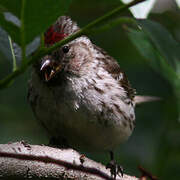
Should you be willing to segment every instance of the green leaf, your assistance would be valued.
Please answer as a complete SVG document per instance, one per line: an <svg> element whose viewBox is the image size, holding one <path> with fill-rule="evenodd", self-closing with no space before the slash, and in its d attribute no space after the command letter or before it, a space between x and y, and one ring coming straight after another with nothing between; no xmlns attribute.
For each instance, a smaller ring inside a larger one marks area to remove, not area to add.
<svg viewBox="0 0 180 180"><path fill-rule="evenodd" d="M0 25L5 31L6 29L6 33L7 31L12 38L13 36L13 40L19 44L20 44L20 30L16 25L9 21L6 21L6 20L3 14L0 14Z"/></svg>
<svg viewBox="0 0 180 180"><path fill-rule="evenodd" d="M129 29L129 31L128 35L133 44L135 45L141 54L146 60L148 63L154 70L162 75L171 82L173 82L177 77L177 76L173 69L165 60L158 50L154 45L147 35L142 31L141 30L137 30Z"/></svg>
<svg viewBox="0 0 180 180"><path fill-rule="evenodd" d="M20 31L17 33L12 34L12 31L9 23L7 20L8 23L1 24L4 29L10 34L12 39L16 42L22 46L32 41L35 37L39 35L47 29L59 16L63 15L67 11L70 4L71 0L19 0L15 0L11 1L7 0L0 0L0 6L4 11L9 12L18 17L21 22ZM20 41L15 37L18 36L22 36ZM21 35L20 34L21 31Z"/></svg>
<svg viewBox="0 0 180 180"><path fill-rule="evenodd" d="M12 60L11 52L9 42L7 33L2 29L0 27L0 50L3 54L3 56L4 54L7 60ZM2 58L3 57L0 58L1 60Z"/></svg>
<svg viewBox="0 0 180 180"><path fill-rule="evenodd" d="M30 42L33 38L45 31L52 23L54 23L57 18L62 15L66 12L70 4L71 0L28 0L27 2L26 0L25 13L24 21L26 36L26 43Z"/></svg>
<svg viewBox="0 0 180 180"><path fill-rule="evenodd" d="M137 47L137 48L143 57L144 56L147 61L151 66L152 68L158 72L168 80L172 87L176 96L179 115L179 121L180 119L180 66L180 57L179 44L173 38L169 32L159 24L154 22L145 20L138 21L138 22L140 26L141 24L141 30L137 30L129 29L128 35L133 44Z"/></svg>
<svg viewBox="0 0 180 180"><path fill-rule="evenodd" d="M22 0L15 0L11 1L7 0L0 0L0 5L1 9L5 12L10 12L16 16L20 19L21 15L21 10Z"/></svg>
<svg viewBox="0 0 180 180"><path fill-rule="evenodd" d="M161 54L167 62L175 68L176 64L177 63L175 62L180 60L180 45L165 28L161 25L159 23L148 20L137 20L138 23L142 28L144 32L153 43L153 44L156 48Z"/></svg>

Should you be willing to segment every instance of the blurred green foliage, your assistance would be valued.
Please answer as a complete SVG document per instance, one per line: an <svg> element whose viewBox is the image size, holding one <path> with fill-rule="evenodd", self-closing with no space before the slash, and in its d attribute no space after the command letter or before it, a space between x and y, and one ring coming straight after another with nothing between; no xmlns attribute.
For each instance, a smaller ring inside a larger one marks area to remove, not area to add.
<svg viewBox="0 0 180 180"><path fill-rule="evenodd" d="M136 108L136 127L134 133L127 142L119 146L116 152L116 158L120 164L124 167L126 173L133 175L139 176L140 174L137 168L138 165L141 165L153 174L159 177L159 179L175 180L180 179L179 166L180 168L180 123L178 122L177 99L174 95L174 91L170 83L159 74L151 69L145 59L131 42L128 37L126 30L123 26L116 26L108 31L95 35L91 35L90 37L93 42L107 51L112 56L117 59L121 67L126 73L133 87L136 88L138 94L145 95L149 95L161 97L162 101L144 104ZM48 144L48 139L43 128L36 122L26 98L27 94L27 82L30 76L31 71L30 69L21 76L16 79L12 86L6 89L0 90L0 143L6 143L10 141L14 141L25 140L33 144ZM67 14L71 16L73 20L77 21L81 27L119 5L119 0L111 0L113 1L103 0L96 1L94 0L89 1L78 0L73 1ZM163 24L177 41L178 43L180 40L180 15L176 12L166 12L163 14L153 14L149 17L154 20ZM0 54L0 77L3 77L12 71L12 63L2 54ZM89 153L86 155L105 164L109 159L109 155L106 153L99 154ZM122 14L129 16L131 15L128 11ZM173 51L170 46L169 50Z"/></svg>

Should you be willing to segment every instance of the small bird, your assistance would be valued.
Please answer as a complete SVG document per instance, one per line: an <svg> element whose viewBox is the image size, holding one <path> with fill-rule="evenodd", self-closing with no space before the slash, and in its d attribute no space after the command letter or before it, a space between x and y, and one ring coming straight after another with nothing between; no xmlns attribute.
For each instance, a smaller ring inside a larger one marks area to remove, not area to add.
<svg viewBox="0 0 180 180"><path fill-rule="evenodd" d="M32 70L32 75L29 84L28 100L37 119L47 131L50 136L56 138L59 144L72 147L78 150L89 151L107 151L111 152L111 160L113 160L113 155L112 151L123 142L127 140L132 133L135 126L135 107L136 101L135 90L131 86L124 72L123 72L115 59L107 54L104 50L92 43L89 38L85 36L81 36L45 56L34 64ZM46 31L44 40L46 47L48 47L70 35L80 30L76 23L66 16L62 16ZM113 175L116 176L116 171Z"/></svg>

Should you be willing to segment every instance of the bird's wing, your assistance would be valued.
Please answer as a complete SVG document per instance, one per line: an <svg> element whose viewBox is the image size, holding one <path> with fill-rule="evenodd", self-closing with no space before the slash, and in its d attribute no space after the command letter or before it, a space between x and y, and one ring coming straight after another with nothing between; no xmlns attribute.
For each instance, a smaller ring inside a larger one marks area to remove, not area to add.
<svg viewBox="0 0 180 180"><path fill-rule="evenodd" d="M100 58L98 59L104 61L104 69L110 73L114 79L116 79L124 89L127 93L127 95L132 101L134 98L136 93L135 89L132 88L129 81L128 80L125 73L122 71L119 65L115 59L107 54L108 53L99 47L95 45L94 44L95 49L100 52L102 53L102 55L106 58Z"/></svg>

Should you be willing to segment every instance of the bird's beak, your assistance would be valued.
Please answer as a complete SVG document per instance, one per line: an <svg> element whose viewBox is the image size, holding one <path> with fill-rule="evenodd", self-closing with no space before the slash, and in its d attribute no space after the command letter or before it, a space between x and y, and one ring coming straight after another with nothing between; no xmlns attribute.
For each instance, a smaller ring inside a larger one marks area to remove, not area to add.
<svg viewBox="0 0 180 180"><path fill-rule="evenodd" d="M57 72L61 71L62 67L61 69L61 65L58 64L53 61L52 61L48 59L44 61L41 66L40 70L43 74L45 81L47 82L53 78L57 73Z"/></svg>

